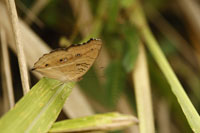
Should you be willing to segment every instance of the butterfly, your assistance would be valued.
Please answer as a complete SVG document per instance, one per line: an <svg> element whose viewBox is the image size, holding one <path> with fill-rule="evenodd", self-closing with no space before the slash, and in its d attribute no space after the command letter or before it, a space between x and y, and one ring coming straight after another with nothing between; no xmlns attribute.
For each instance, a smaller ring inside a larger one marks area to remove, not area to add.
<svg viewBox="0 0 200 133"><path fill-rule="evenodd" d="M47 54L44 54L34 65L32 69L32 70L36 71L40 73L46 77L55 79L59 80L63 82L73 81L77 81L81 80L83 75L88 71L95 61L99 54L102 46L102 41L99 39L93 39L93 38L82 44L74 44L66 48L61 48L54 50Z"/></svg>

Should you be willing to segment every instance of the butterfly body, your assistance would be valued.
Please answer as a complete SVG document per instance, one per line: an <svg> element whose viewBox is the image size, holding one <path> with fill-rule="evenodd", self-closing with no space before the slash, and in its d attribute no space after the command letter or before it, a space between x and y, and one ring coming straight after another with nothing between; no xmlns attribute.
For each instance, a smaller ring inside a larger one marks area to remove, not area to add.
<svg viewBox="0 0 200 133"><path fill-rule="evenodd" d="M49 53L42 56L34 65L33 70L35 70L47 77L59 80L64 82L71 81L77 81L81 79L83 75L87 72L94 62L98 56L101 48L102 44L101 40L97 39L91 39L87 42L82 44L74 45L71 46L67 48L63 48L55 50Z"/></svg>

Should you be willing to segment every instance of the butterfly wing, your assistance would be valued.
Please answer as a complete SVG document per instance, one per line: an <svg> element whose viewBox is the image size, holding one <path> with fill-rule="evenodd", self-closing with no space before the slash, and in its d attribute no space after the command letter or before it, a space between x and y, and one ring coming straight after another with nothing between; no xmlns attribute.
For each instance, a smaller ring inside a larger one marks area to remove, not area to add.
<svg viewBox="0 0 200 133"><path fill-rule="evenodd" d="M70 49L70 51L78 51L74 56L74 63L73 65L74 71L73 71L69 74L72 75L68 78L70 78L70 80L76 81L80 79L90 68L91 67L98 56L102 45L102 42L99 40L91 40L87 43L79 46L80 47L75 47L74 49Z"/></svg>
<svg viewBox="0 0 200 133"><path fill-rule="evenodd" d="M67 81L77 81L87 72L94 62L99 54L102 44L101 40L92 39L87 42L82 44L77 45L73 45L68 48L64 49L60 49L53 51L48 54L46 54L37 61L34 66L34 69L42 74L47 77L56 79L62 81L66 82Z"/></svg>

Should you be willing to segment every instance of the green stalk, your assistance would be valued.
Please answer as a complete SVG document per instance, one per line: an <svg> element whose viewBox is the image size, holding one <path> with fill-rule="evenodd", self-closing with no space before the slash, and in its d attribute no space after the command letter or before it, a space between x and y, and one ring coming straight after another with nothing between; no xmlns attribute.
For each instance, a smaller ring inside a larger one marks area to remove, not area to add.
<svg viewBox="0 0 200 133"><path fill-rule="evenodd" d="M183 88L172 69L163 53L160 48L157 41L156 40L149 28L146 21L145 16L141 7L139 3L136 2L135 9L131 17L131 21L137 26L141 35L154 58L161 70L164 74L171 87L172 91L178 100L179 103L193 131L197 133L200 133L200 119L199 115L195 109L193 105L185 92Z"/></svg>

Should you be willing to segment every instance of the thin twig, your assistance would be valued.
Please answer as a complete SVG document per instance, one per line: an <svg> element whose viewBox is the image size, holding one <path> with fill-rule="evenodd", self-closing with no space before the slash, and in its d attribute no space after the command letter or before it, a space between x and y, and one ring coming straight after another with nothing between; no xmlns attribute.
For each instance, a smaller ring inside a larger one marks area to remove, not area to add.
<svg viewBox="0 0 200 133"><path fill-rule="evenodd" d="M2 51L3 65L5 75L3 76L5 76L5 80L7 89L7 94L9 106L9 109L13 108L15 103L14 99L13 88L12 79L10 66L9 57L7 44L6 39L6 35L4 30L2 28L0 32L1 40L1 49Z"/></svg>
<svg viewBox="0 0 200 133"><path fill-rule="evenodd" d="M8 10L9 15L11 22L12 30L13 28L14 40L16 45L18 58L19 65L21 78L22 82L23 89L24 95L30 90L28 74L26 62L24 53L23 48L23 44L22 46L21 41L20 28L18 22L18 18L15 4L14 0L6 0L6 2Z"/></svg>

